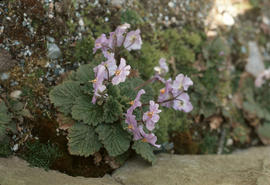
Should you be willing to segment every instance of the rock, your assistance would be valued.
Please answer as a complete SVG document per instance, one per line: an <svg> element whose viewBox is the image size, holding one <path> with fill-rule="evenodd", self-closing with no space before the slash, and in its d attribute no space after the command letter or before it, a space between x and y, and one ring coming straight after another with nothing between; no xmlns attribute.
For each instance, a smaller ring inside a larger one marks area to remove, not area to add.
<svg viewBox="0 0 270 185"><path fill-rule="evenodd" d="M61 57L61 52L59 47L54 43L49 43L47 44L48 50L48 58L52 59L56 59L60 57Z"/></svg>
<svg viewBox="0 0 270 185"><path fill-rule="evenodd" d="M257 147L245 151L241 151L230 155L181 155L159 154L158 159L156 164L152 166L141 159L137 158L131 160L122 167L114 172L113 176L107 175L102 178L95 178L73 177L61 173L56 171L46 171L42 169L34 167L29 167L25 161L16 157L8 158L0 158L0 184L3 185L84 185L270 185L270 147Z"/></svg>
<svg viewBox="0 0 270 185"><path fill-rule="evenodd" d="M127 163L113 174L114 179L121 184L128 185L169 185L173 184L182 185L263 185L270 184L270 147L263 148L256 148L230 155L181 155L159 154L157 162L154 166L151 166L145 162L137 158L132 160Z"/></svg>
<svg viewBox="0 0 270 185"><path fill-rule="evenodd" d="M122 6L125 2L125 0L111 0L111 4L114 6L118 7L122 7Z"/></svg>
<svg viewBox="0 0 270 185"><path fill-rule="evenodd" d="M5 72L12 68L16 63L16 61L12 59L12 58L8 51L4 50L5 49L0 49L0 73Z"/></svg>
<svg viewBox="0 0 270 185"><path fill-rule="evenodd" d="M46 171L42 169L38 168L33 168L28 166L27 162L24 161L16 157L10 158L0 158L0 184L3 185L120 185L114 181L110 176L106 176L102 178L92 178L76 177L72 177L62 173L55 171Z"/></svg>
<svg viewBox="0 0 270 185"><path fill-rule="evenodd" d="M22 91L18 90L16 90L10 93L10 97L16 99L20 98L20 97L22 93Z"/></svg>
<svg viewBox="0 0 270 185"><path fill-rule="evenodd" d="M265 68L264 64L263 59L259 50L259 48L256 42L252 41L251 40L248 44L249 50L248 62L246 66L246 71L250 73L255 77L256 77L260 74L265 70Z"/></svg>

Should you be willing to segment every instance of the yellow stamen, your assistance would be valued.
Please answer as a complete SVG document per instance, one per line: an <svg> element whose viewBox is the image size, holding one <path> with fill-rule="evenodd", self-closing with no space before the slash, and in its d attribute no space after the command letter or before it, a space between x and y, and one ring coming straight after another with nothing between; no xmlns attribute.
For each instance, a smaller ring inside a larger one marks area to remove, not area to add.
<svg viewBox="0 0 270 185"><path fill-rule="evenodd" d="M165 89L161 89L160 92L162 94L166 93L165 92Z"/></svg>
<svg viewBox="0 0 270 185"><path fill-rule="evenodd" d="M131 37L131 42L135 42L135 41L137 37L134 35Z"/></svg>
<svg viewBox="0 0 270 185"><path fill-rule="evenodd" d="M100 43L96 43L96 47L101 47L102 45Z"/></svg>
<svg viewBox="0 0 270 185"><path fill-rule="evenodd" d="M116 76L120 75L121 71L122 70L116 70L115 74Z"/></svg>
<svg viewBox="0 0 270 185"><path fill-rule="evenodd" d="M148 117L152 118L153 114L153 112L149 112L147 113Z"/></svg>
<svg viewBox="0 0 270 185"><path fill-rule="evenodd" d="M179 90L181 90L183 88L182 83L180 83Z"/></svg>
<svg viewBox="0 0 270 185"><path fill-rule="evenodd" d="M134 101L130 101L129 104L132 105L134 104Z"/></svg>
<svg viewBox="0 0 270 185"><path fill-rule="evenodd" d="M128 125L128 129L131 129L132 131L133 127L132 125Z"/></svg>
<svg viewBox="0 0 270 185"><path fill-rule="evenodd" d="M146 142L145 143L148 141L146 140L148 139L144 138L143 137L142 142Z"/></svg>
<svg viewBox="0 0 270 185"><path fill-rule="evenodd" d="M92 83L96 83L97 82L97 78L91 81Z"/></svg>

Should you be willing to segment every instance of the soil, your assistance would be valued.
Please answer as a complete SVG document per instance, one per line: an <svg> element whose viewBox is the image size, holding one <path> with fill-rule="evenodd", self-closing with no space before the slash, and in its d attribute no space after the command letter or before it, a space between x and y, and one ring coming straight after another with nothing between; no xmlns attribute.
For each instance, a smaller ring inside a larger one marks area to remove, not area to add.
<svg viewBox="0 0 270 185"><path fill-rule="evenodd" d="M39 138L40 143L47 143L49 140L51 144L56 144L59 148L61 153L61 157L57 158L50 167L50 169L59 171L67 174L73 176L96 177L101 177L112 172L113 170L106 162L102 160L98 165L95 164L93 156L87 157L83 157L71 155L69 153L67 145L67 137L62 134L57 134L56 130L59 124L55 121L46 119L42 119L35 121L34 127L32 131L33 136ZM101 151L101 155L104 156L106 153Z"/></svg>

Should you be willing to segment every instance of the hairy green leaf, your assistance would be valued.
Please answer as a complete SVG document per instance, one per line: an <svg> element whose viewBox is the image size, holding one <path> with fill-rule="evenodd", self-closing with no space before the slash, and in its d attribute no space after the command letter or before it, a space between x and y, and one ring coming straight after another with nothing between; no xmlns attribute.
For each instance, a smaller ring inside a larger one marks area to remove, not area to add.
<svg viewBox="0 0 270 185"><path fill-rule="evenodd" d="M112 123L118 120L122 114L123 113L122 108L122 106L117 100L110 96L107 100L105 104L104 105L104 121L107 123Z"/></svg>
<svg viewBox="0 0 270 185"><path fill-rule="evenodd" d="M89 96L81 96L75 99L74 105L72 108L72 117L77 120L80 121L82 121L87 124L95 126L100 123L103 122L103 110L102 106L97 105L92 103L91 100Z"/></svg>
<svg viewBox="0 0 270 185"><path fill-rule="evenodd" d="M1 101L0 106L0 127L2 124L6 124L10 122L11 120L11 118L8 114L8 109L3 101L2 103Z"/></svg>
<svg viewBox="0 0 270 185"><path fill-rule="evenodd" d="M153 152L153 148L151 147L149 143L147 143L140 141L135 141L132 147L136 152L138 154L144 158L144 159L153 164L156 162L156 158Z"/></svg>
<svg viewBox="0 0 270 185"><path fill-rule="evenodd" d="M124 131L119 123L118 125L106 125L104 124L100 125L96 128L96 132L98 133L100 139L104 145L110 156L117 156L121 154L122 154L129 149L130 143L130 135L125 131Z"/></svg>
<svg viewBox="0 0 270 185"><path fill-rule="evenodd" d="M58 110L66 115L69 114L74 103L76 98L82 95L82 93L80 89L80 85L79 82L69 81L67 81L62 84L57 86L51 91L49 95L50 99L58 109Z"/></svg>
<svg viewBox="0 0 270 185"><path fill-rule="evenodd" d="M88 125L77 123L76 123L69 129L68 140L68 145L70 154L75 155L83 156L88 157L88 156L93 154L98 151L101 147L101 143L100 142L98 139L98 137L95 133L95 131L93 127Z"/></svg>
<svg viewBox="0 0 270 185"><path fill-rule="evenodd" d="M76 72L76 79L81 82L89 82L89 81L94 79L95 77L95 75L93 69L94 66L91 64L84 64L86 65L81 65L77 71Z"/></svg>

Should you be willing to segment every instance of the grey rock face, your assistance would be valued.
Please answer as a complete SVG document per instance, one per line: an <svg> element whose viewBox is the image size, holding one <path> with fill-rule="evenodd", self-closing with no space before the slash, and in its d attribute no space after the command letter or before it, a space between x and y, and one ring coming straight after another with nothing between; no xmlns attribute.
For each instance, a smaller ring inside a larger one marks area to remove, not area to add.
<svg viewBox="0 0 270 185"><path fill-rule="evenodd" d="M229 155L179 155L159 154L157 162L154 166L151 166L139 158L128 161L123 167L119 169L111 176L107 175L102 178L95 178L73 177L66 175L56 171L45 171L42 169L29 167L26 162L16 157L8 158L0 158L0 184L3 185L270 185L270 147L264 147L260 148L255 148Z"/></svg>
<svg viewBox="0 0 270 185"><path fill-rule="evenodd" d="M255 148L247 151L229 155L186 155L182 156L178 155L159 154L157 164L151 167L142 161L137 159L135 159L129 162L123 167L116 171L112 176L119 182L126 185L263 185L270 184L270 148Z"/></svg>
<svg viewBox="0 0 270 185"><path fill-rule="evenodd" d="M249 49L249 53L248 62L246 66L246 71L250 73L254 76L256 77L261 73L264 71L265 67L263 61L263 59L259 50L259 48L256 42L250 41L248 44Z"/></svg>
<svg viewBox="0 0 270 185"><path fill-rule="evenodd" d="M118 185L110 176L106 176L102 178L92 178L76 177L72 177L62 173L55 171L46 171L42 169L38 168L33 168L28 166L27 162L24 161L16 157L5 159L7 158L0 158L0 184L3 185Z"/></svg>

